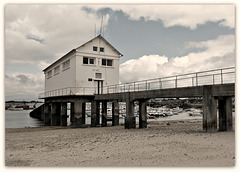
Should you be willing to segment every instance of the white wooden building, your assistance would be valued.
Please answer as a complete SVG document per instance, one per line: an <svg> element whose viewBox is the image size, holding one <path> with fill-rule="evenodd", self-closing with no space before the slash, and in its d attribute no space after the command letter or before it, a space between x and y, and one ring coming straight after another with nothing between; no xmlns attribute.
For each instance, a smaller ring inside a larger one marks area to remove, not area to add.
<svg viewBox="0 0 240 172"><path fill-rule="evenodd" d="M53 63L43 70L45 77L45 93L44 97L49 96L55 96L67 94L90 95L96 93L101 93L103 87L120 83L119 82L119 65L120 57L123 55L117 50L107 41L100 35L78 47L72 50Z"/></svg>

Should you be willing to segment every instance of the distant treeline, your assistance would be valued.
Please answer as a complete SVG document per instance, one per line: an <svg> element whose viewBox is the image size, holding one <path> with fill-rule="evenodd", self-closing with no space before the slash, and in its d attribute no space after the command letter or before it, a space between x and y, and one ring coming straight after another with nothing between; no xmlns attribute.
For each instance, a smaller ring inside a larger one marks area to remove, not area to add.
<svg viewBox="0 0 240 172"><path fill-rule="evenodd" d="M5 103L44 103L41 101L33 101L35 100L29 101L16 101L12 100L10 101L5 101Z"/></svg>

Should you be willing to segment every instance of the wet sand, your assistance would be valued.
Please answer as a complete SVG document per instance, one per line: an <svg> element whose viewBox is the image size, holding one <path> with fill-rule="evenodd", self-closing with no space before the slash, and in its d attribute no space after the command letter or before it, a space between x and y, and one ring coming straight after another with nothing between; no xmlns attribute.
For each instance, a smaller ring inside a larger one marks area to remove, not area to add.
<svg viewBox="0 0 240 172"><path fill-rule="evenodd" d="M195 167L231 167L235 165L235 131L208 133L202 132L202 121L198 119L193 120L169 121L154 121L149 123L147 129L133 129L127 130L122 126L110 127L86 128L44 127L38 128L6 129L5 142L5 166L24 166L47 167L51 166L58 167L133 167L170 167L174 166Z"/></svg>

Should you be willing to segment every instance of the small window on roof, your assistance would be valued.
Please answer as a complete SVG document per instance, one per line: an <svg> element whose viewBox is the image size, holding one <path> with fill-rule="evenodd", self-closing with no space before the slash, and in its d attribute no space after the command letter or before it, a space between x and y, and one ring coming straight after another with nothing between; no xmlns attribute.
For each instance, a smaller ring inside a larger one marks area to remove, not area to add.
<svg viewBox="0 0 240 172"><path fill-rule="evenodd" d="M98 51L98 47L94 46L93 47L93 51Z"/></svg>

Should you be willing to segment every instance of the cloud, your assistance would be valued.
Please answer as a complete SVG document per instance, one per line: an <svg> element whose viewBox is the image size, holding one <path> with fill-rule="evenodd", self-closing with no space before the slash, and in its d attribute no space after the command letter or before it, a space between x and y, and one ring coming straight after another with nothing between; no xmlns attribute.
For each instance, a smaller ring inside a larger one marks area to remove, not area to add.
<svg viewBox="0 0 240 172"><path fill-rule="evenodd" d="M231 28L235 28L235 6L233 5L176 5L159 5L153 4L155 5L115 5L93 6L88 7L97 10L103 8L110 8L116 11L121 10L128 15L130 19L135 20L139 20L143 18L146 20L154 20L156 21L161 20L166 28L167 27L179 26L186 27L193 30L197 28L199 24L200 25L204 24L208 22L218 22L222 26Z"/></svg>
<svg viewBox="0 0 240 172"><path fill-rule="evenodd" d="M102 20L95 14L88 13L82 9L83 6L78 5L74 6L68 5L5 5L5 47L6 63L15 65L22 62L34 61L36 63L43 60L50 62L54 61L59 58L67 52L76 47L89 40L93 37L94 27L95 23L98 23ZM107 23L109 17L105 17L105 22Z"/></svg>
<svg viewBox="0 0 240 172"><path fill-rule="evenodd" d="M43 92L44 78L44 77L42 74L36 75L28 73L14 73L10 74L6 74L5 77L5 95L7 95L6 100L32 100L32 99L36 100L39 92L40 93Z"/></svg>
<svg viewBox="0 0 240 172"><path fill-rule="evenodd" d="M195 72L206 70L215 69L226 67L235 66L235 35L223 35L216 38L218 39L200 42L190 42L186 44L186 48L200 48L205 47L205 49L200 49L203 51L191 53L185 56L170 58L164 56L154 55L146 55L135 60L130 60L120 65L120 79L121 83L134 81L139 80L150 79L159 77L170 76L178 74L190 73Z"/></svg>

